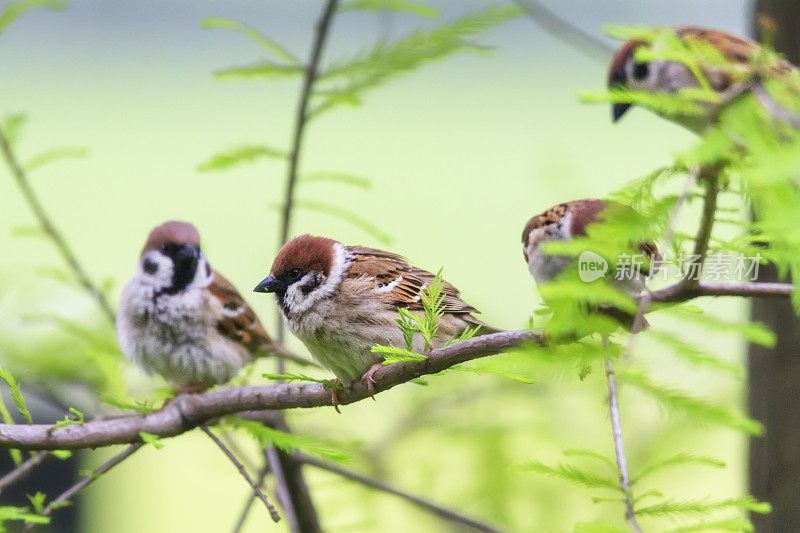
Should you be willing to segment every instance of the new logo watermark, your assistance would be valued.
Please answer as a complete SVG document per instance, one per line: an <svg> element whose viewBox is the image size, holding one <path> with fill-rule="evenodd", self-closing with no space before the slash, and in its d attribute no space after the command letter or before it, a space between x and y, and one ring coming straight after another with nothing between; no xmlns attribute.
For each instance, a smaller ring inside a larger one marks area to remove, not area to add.
<svg viewBox="0 0 800 533"><path fill-rule="evenodd" d="M663 281L685 279L715 281L755 281L758 277L760 264L762 259L759 253L754 256L734 255L719 253L709 255L701 262L701 256L682 254L673 259L666 256L648 256L641 254L622 254L618 256L612 272L606 259L594 252L586 250L580 254L578 260L578 273L581 281L588 283L604 277L609 273L614 280L620 281L640 279L642 277L649 279L659 278Z"/></svg>
<svg viewBox="0 0 800 533"><path fill-rule="evenodd" d="M608 262L601 256L591 251L583 251L578 258L578 272L580 280L587 283L594 281L602 277L604 277L609 267Z"/></svg>

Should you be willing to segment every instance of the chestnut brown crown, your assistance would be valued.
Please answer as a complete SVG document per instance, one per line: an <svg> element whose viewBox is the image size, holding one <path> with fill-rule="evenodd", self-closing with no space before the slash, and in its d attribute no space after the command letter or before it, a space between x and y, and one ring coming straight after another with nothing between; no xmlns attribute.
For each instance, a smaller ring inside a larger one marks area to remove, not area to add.
<svg viewBox="0 0 800 533"><path fill-rule="evenodd" d="M327 238L305 234L288 241L279 251L273 263L270 273L274 277L279 278L293 269L299 269L304 272L315 271L328 276L333 265L334 257L334 245L337 241Z"/></svg>
<svg viewBox="0 0 800 533"><path fill-rule="evenodd" d="M169 243L177 245L191 244L198 248L200 245L200 236L196 227L190 223L181 221L168 221L154 228L150 233L143 249L142 254L150 250L161 249L164 244Z"/></svg>

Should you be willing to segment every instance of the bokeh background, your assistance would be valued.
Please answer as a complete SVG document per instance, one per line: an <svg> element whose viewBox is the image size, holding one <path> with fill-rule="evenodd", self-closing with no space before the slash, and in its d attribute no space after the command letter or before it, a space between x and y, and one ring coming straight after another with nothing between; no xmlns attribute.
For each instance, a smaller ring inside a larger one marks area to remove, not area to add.
<svg viewBox="0 0 800 533"><path fill-rule="evenodd" d="M278 216L273 206L282 200L285 167L280 160L266 160L222 173L201 173L196 168L213 153L247 142L288 148L300 80L214 81L213 71L261 59L261 50L238 34L199 27L203 17L231 17L255 26L305 58L320 1L74 0L66 12L33 12L14 24L0 40L3 113L24 112L30 117L17 149L28 156L54 145L88 146L90 158L51 165L36 174L33 185L95 280L112 279L115 299L133 270L148 229L167 219L186 219L198 225L211 263L240 288L270 331L274 329L277 308L271 298L248 292L268 270L277 248ZM312 123L306 141L302 170L347 172L373 180L369 191L322 183L300 185L299 197L338 205L372 222L392 238L389 245L344 221L308 210L297 211L291 233L323 234L346 243L388 247L428 269L439 269L490 322L508 328L523 328L540 300L520 254L520 231L528 217L560 201L604 195L664 164L693 141L688 133L639 109L612 126L608 106L579 103L578 91L603 89L607 68L546 33L529 18L521 16L479 39L491 51L461 54L422 69L368 94L361 108L340 108ZM572 366L540 361L523 369L538 381L528 386L495 377L455 372L430 379L427 387L407 385L342 410L318 409L288 414L296 432L332 439L355 450L353 468L387 479L397 486L518 531L569 531L576 522L598 518L619 519L618 507L594 505L582 488L516 470L525 461L560 462L563 448L582 447L613 454L600 371L581 382ZM144 450L90 487L78 503L82 531L225 531L231 529L250 491L223 457L202 435L190 435ZM102 323L93 302L76 291L42 276L42 269L62 264L47 241L18 237L14 228L35 223L6 171L0 185L0 357L24 372L26 347L48 344L68 349L69 338L30 314L57 313L91 325ZM735 497L745 493L746 437L731 430L688 425L632 391L623 392L623 425L633 466L682 451L713 454L729 463L725 470L675 470L654 477L652 484L677 496ZM549 4L563 18L600 37L605 24L699 24L745 34L751 5L739 0L612 1L570 0ZM306 467L312 494L329 531L446 531L448 526L402 502ZM337 16L325 58L330 62L435 20L409 14L347 14ZM644 346L635 356L654 376L730 405L741 404L742 380L691 368ZM725 360L742 363L745 345L738 338L713 335L653 316L654 327L684 328L687 341L702 341ZM484 1L430 1L445 21L490 4ZM125 383L142 394L162 384L125 365ZM728 319L744 318L744 305L717 302L705 308ZM280 530L255 506L246 531ZM80 456L86 467L99 464L106 451ZM274 363L262 360L259 370L270 371ZM247 447L254 463L258 450Z"/></svg>

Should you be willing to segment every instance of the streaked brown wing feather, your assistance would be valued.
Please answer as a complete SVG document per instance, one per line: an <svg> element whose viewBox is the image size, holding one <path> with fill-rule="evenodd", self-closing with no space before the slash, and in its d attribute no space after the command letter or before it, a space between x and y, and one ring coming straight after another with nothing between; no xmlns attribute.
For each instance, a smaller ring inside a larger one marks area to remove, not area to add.
<svg viewBox="0 0 800 533"><path fill-rule="evenodd" d="M252 354L270 349L271 339L253 311L233 285L219 273L216 273L209 287L210 293L220 301L227 314L219 317L217 328L222 335L241 344Z"/></svg>
<svg viewBox="0 0 800 533"><path fill-rule="evenodd" d="M720 51L728 60L740 63L747 63L752 55L760 46L757 42L721 31L712 29L691 26L677 27L675 32L683 39L696 39L705 41Z"/></svg>
<svg viewBox="0 0 800 533"><path fill-rule="evenodd" d="M428 288L435 277L433 273L410 265L406 259L396 254L366 247L358 246L347 247L353 256L354 260L348 272L349 277L369 276L374 277L379 288L393 283L397 283L388 293L394 306L418 311L423 309L420 295L421 291ZM460 292L450 283L443 281L442 300L445 312L458 314L477 312L475 308L463 301L460 297Z"/></svg>

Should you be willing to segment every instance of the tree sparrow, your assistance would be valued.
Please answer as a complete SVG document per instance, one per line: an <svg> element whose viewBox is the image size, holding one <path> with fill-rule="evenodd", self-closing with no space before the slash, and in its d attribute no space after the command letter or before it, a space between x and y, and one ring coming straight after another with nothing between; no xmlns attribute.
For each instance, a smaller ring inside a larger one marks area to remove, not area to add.
<svg viewBox="0 0 800 533"><path fill-rule="evenodd" d="M214 271L200 248L200 235L193 225L185 222L169 221L152 230L141 253L136 274L123 290L117 318L118 339L123 352L149 374L158 373L181 392L196 392L228 381L255 356L282 350L269 337L253 311L229 281Z"/></svg>
<svg viewBox="0 0 800 533"><path fill-rule="evenodd" d="M544 244L551 241L568 241L576 237L585 237L587 228L591 224L602 221L601 213L608 207L607 203L598 199L584 199L558 204L531 218L524 227L522 235L523 253L530 272L537 284L545 284L556 279L576 258L568 256L550 254L545 248ZM610 279L610 283L633 297L638 296L644 288L648 269L644 263L641 270L633 270L621 280ZM657 263L661 258L655 245L651 243L641 243L638 247L641 253L653 262L653 271L657 271ZM601 307L602 312L630 326L632 317L629 313L615 308Z"/></svg>
<svg viewBox="0 0 800 533"><path fill-rule="evenodd" d="M377 344L406 348L406 344L396 321L399 317L398 308L422 311L421 294L435 277L432 273L415 267L396 254L361 246L346 246L334 240L318 236L302 235L291 240L282 247L274 261L269 274L254 290L265 293L274 293L288 328L304 343L316 360L332 371L344 385L349 385L365 377L371 389L371 373L384 358L380 355L370 349ZM475 309L461 299L456 288L445 282L442 290L444 313L439 322L439 328L432 344L434 348L440 347L469 327L480 326L480 334L498 331L474 317ZM423 339L416 333L413 340L413 350L421 354L424 349Z"/></svg>
<svg viewBox="0 0 800 533"><path fill-rule="evenodd" d="M791 124L799 119L775 102L760 83L762 78L785 78L787 74L796 74L796 68L786 60L772 59L769 64L763 64L767 57L763 48L757 42L716 30L688 26L662 29L666 36L677 36L683 43L704 46L720 54L716 61L708 54L698 53L698 68L718 97L715 102L697 101L703 112L699 114L679 114L666 117L699 134L713 123L724 105L745 92L752 92L763 106L777 119ZM609 88L626 88L654 93L673 94L685 89L701 87L701 83L689 67L685 63L663 59L655 59L648 61L637 61L635 57L637 50L644 49L656 53L665 46L663 40L658 38L652 42L632 40L625 43L613 56L608 79ZM613 121L618 121L633 104L627 103L613 103L612 108Z"/></svg>

